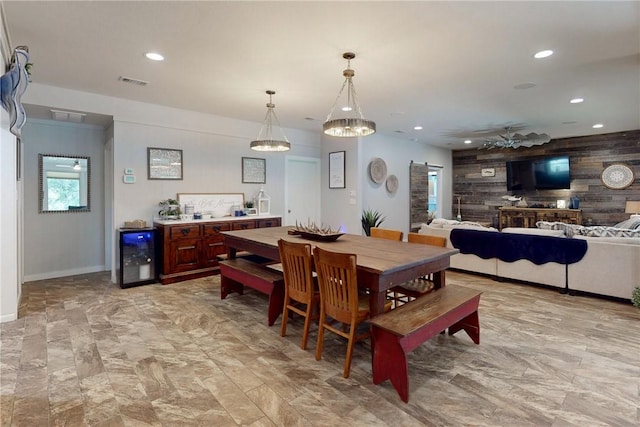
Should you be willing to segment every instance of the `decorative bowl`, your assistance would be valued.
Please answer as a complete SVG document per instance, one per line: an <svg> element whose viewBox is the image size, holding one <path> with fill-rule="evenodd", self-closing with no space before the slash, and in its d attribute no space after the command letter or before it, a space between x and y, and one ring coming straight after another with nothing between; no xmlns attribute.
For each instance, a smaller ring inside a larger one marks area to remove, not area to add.
<svg viewBox="0 0 640 427"><path fill-rule="evenodd" d="M335 241L345 233L331 233L327 234L307 232L306 231L296 230L296 234L306 239L317 241L331 242Z"/></svg>

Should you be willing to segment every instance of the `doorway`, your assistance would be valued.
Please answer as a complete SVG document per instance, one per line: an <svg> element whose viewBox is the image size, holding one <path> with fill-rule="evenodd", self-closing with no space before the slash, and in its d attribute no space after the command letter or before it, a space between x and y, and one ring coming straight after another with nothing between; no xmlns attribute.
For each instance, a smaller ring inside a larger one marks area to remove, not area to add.
<svg viewBox="0 0 640 427"><path fill-rule="evenodd" d="M286 156L285 163L285 210L283 220L283 225L295 225L296 222L305 224L311 222L320 225L321 215L321 188L320 179L321 172L320 159L315 158L292 156Z"/></svg>
<svg viewBox="0 0 640 427"><path fill-rule="evenodd" d="M436 218L443 218L442 211L442 166L436 166L428 165L428 212Z"/></svg>

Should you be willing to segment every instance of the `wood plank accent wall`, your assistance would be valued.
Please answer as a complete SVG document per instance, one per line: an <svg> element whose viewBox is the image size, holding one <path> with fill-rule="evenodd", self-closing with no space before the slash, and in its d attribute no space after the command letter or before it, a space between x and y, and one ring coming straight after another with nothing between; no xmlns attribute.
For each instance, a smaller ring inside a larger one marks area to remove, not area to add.
<svg viewBox="0 0 640 427"><path fill-rule="evenodd" d="M603 225L610 226L629 218L630 214L624 213L626 200L640 200L640 130L570 138L555 139L541 146L515 149L471 150L452 151L453 173L453 193L462 196L461 211L462 220L497 223L498 207L505 205L501 197L513 193L507 192L506 181L506 161L547 156L569 155L570 159L571 190L540 190L522 193L528 204L542 204L546 206L560 199L567 200L567 206L571 196L579 196L584 224ZM604 186L600 177L604 168L615 163L623 163L631 167L635 174L635 181L631 186L621 190L613 190ZM481 177L481 168L494 168L496 172L494 177ZM456 212L457 206L452 205L452 213Z"/></svg>
<svg viewBox="0 0 640 427"><path fill-rule="evenodd" d="M415 224L426 223L428 218L428 213L427 209L428 201L428 173L429 169L427 163L416 163L411 160L410 167L410 223L411 225Z"/></svg>

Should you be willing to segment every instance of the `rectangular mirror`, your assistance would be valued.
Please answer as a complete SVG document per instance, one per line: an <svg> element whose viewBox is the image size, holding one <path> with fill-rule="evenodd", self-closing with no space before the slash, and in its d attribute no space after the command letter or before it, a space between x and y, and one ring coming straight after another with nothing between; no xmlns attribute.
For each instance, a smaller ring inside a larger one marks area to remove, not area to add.
<svg viewBox="0 0 640 427"><path fill-rule="evenodd" d="M90 158L82 156L47 154L39 154L39 213L90 212Z"/></svg>

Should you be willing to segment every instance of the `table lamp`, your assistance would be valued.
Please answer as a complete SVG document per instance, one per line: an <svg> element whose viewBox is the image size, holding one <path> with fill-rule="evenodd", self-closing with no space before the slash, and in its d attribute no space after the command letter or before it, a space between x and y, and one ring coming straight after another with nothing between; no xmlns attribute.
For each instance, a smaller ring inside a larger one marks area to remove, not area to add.
<svg viewBox="0 0 640 427"><path fill-rule="evenodd" d="M631 217L640 217L640 201L626 201L626 206L625 213L629 213L632 214Z"/></svg>

